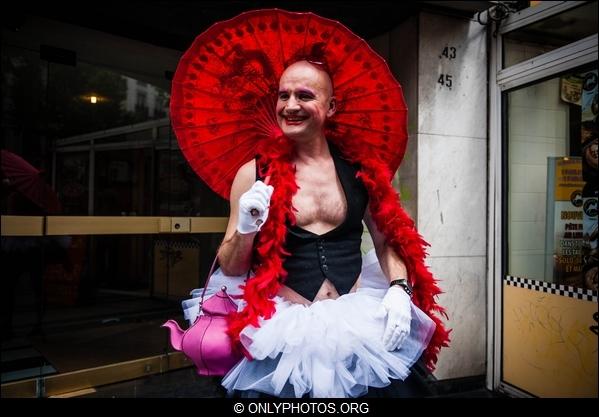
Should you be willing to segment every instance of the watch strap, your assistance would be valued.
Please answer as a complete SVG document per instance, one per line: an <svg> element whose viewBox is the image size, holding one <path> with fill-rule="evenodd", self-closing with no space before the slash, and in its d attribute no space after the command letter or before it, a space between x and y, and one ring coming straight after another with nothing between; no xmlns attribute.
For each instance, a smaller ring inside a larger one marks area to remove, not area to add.
<svg viewBox="0 0 599 417"><path fill-rule="evenodd" d="M395 286L400 286L411 298L413 294L413 289L408 280L404 278L400 278L402 279L397 279L390 282L390 287Z"/></svg>

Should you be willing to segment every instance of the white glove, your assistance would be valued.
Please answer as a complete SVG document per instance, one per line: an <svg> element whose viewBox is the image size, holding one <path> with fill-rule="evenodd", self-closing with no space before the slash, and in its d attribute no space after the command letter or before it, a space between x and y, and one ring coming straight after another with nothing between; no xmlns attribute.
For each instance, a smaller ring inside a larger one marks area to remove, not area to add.
<svg viewBox="0 0 599 417"><path fill-rule="evenodd" d="M247 234L259 231L268 217L270 201L274 189L271 185L267 186L263 181L256 181L251 188L240 197L237 230L240 234Z"/></svg>
<svg viewBox="0 0 599 417"><path fill-rule="evenodd" d="M391 286L387 291L376 314L377 318L387 318L385 329L383 335L383 343L385 348L389 351L393 351L399 348L409 334L410 330L411 314L411 302L410 297L401 287L395 286Z"/></svg>

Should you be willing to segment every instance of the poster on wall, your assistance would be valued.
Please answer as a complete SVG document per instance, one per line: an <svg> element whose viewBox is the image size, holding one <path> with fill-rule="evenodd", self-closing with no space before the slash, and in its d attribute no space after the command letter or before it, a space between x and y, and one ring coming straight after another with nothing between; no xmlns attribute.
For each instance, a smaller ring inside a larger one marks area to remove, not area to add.
<svg viewBox="0 0 599 417"><path fill-rule="evenodd" d="M582 265L583 283L585 288L596 291L598 290L599 263L599 246L597 209L599 176L598 166L599 140L597 121L599 110L599 94L598 71L594 70L583 74L581 101L581 129L580 133L582 162L582 174L584 183L583 194L583 232Z"/></svg>
<svg viewBox="0 0 599 417"><path fill-rule="evenodd" d="M582 250L584 241L583 232L583 195L582 162L580 157L548 157L547 193L546 250L547 257L545 277L557 284L568 285L576 287L584 287L582 276Z"/></svg>
<svg viewBox="0 0 599 417"><path fill-rule="evenodd" d="M583 79L582 84L581 109L581 121L597 121L598 107L597 96L599 92L598 77L598 71L594 70L581 74Z"/></svg>
<svg viewBox="0 0 599 417"><path fill-rule="evenodd" d="M573 104L581 105L581 98L582 92L583 78L576 74L571 74L560 77L560 96L562 101Z"/></svg>
<svg viewBox="0 0 599 417"><path fill-rule="evenodd" d="M583 192L583 245L582 249L583 263L582 271L584 287L589 290L598 291L599 263L599 250L598 213L597 208L598 198L598 194L597 186L591 183L586 183Z"/></svg>
<svg viewBox="0 0 599 417"><path fill-rule="evenodd" d="M597 120L599 112L599 94L598 71L591 71L581 75L583 80L582 86L581 103L581 110L580 137L583 162L583 178L586 183L594 183L596 189L599 178L598 173L598 149L599 145Z"/></svg>

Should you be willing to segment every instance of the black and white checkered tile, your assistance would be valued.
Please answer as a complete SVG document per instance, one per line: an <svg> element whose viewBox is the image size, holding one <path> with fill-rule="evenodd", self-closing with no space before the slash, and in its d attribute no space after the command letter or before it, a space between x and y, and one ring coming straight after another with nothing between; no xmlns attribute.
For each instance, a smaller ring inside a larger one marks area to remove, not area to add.
<svg viewBox="0 0 599 417"><path fill-rule="evenodd" d="M508 285L554 294L565 296L582 300L591 301L597 303L598 301L598 293L590 290L563 285L559 285L552 283L519 277L507 276L503 278L507 285Z"/></svg>

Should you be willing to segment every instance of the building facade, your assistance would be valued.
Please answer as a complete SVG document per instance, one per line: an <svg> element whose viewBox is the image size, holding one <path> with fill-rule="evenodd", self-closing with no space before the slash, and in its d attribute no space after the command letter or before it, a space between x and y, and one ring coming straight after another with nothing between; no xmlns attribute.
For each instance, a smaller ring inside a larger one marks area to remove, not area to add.
<svg viewBox="0 0 599 417"><path fill-rule="evenodd" d="M597 2L542 2L430 2L391 10L397 19L381 23L382 30L359 32L386 61L402 85L409 110L409 150L393 182L423 236L431 244L426 262L444 290L438 301L447 308L452 347L443 350L434 374L440 384L474 383L511 396L562 397L597 397ZM179 313L179 303L191 288L200 287L225 230L229 206L196 177L181 154L169 122L167 107L172 74L184 49L199 32L169 20L169 13L192 13L183 6L157 10L165 16L158 22L116 27L57 17L51 13L24 12L11 18L2 35L2 149L21 156L32 169L22 165L24 172L35 172L35 187L3 188L2 219L3 264L10 277L3 290L2 397L44 397L65 395L133 378L141 378L191 366L183 356L171 350L161 323ZM33 196L54 191L59 208ZM358 14L375 18L377 12L362 6ZM148 28L173 37L153 37ZM206 27L218 19L206 17ZM365 234L363 249L371 247Z"/></svg>

